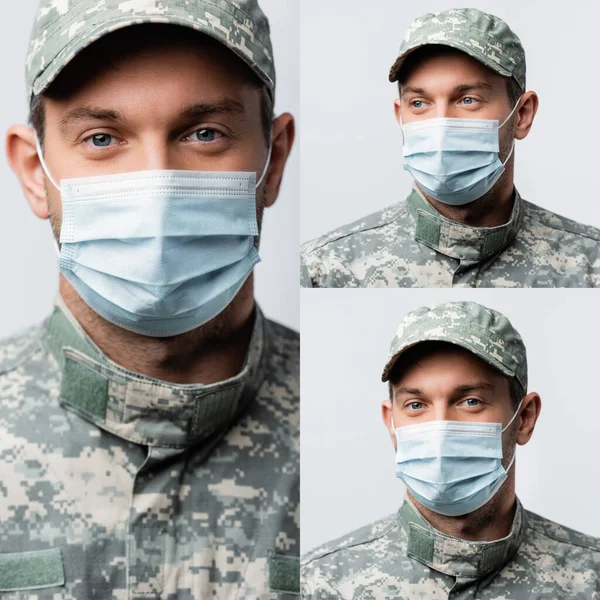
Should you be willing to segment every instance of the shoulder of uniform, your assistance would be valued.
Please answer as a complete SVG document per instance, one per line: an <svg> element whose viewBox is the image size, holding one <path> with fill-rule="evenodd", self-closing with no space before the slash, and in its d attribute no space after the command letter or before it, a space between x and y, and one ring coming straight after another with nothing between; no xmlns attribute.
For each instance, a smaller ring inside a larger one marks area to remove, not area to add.
<svg viewBox="0 0 600 600"><path fill-rule="evenodd" d="M300 337L298 332L282 324L267 318L265 321L270 332L274 339L282 341L280 342L294 347L298 347Z"/></svg>
<svg viewBox="0 0 600 600"><path fill-rule="evenodd" d="M552 212L529 202L524 201L526 215L544 226L557 230L561 230L574 235L592 239L596 241L600 241L600 229L592 226L583 224Z"/></svg>
<svg viewBox="0 0 600 600"><path fill-rule="evenodd" d="M290 370L290 375L294 374L299 366L299 352L300 340L298 332L279 323L269 320L265 320L266 330L269 338L271 353L271 358L282 365L288 365L284 368Z"/></svg>
<svg viewBox="0 0 600 600"><path fill-rule="evenodd" d="M45 329L44 324L39 324L28 328L10 337L0 341L0 376L17 368L28 360L39 348L42 334Z"/></svg>
<svg viewBox="0 0 600 600"><path fill-rule="evenodd" d="M272 383L276 382L279 388L280 398L292 403L294 412L297 416L299 408L300 350L299 333L279 323L269 320L265 320L265 328L268 338L266 360L268 365L267 369L268 373L267 380Z"/></svg>
<svg viewBox="0 0 600 600"><path fill-rule="evenodd" d="M367 231L372 231L386 226L406 213L406 201L404 201L390 206L369 215L356 221L336 229L318 238L304 243L301 248L301 253L303 257L307 257L313 253L315 253L331 244L349 237L360 234Z"/></svg>
<svg viewBox="0 0 600 600"><path fill-rule="evenodd" d="M365 546L374 541L379 539L399 526L397 519L397 515L393 514L372 523L334 540L314 549L302 557L302 566L307 567L319 560L332 555L342 553L347 550L361 546Z"/></svg>
<svg viewBox="0 0 600 600"><path fill-rule="evenodd" d="M600 552L600 539L592 536L587 535L556 523L537 514L527 511L528 526L538 533L556 542L584 548L596 552Z"/></svg>

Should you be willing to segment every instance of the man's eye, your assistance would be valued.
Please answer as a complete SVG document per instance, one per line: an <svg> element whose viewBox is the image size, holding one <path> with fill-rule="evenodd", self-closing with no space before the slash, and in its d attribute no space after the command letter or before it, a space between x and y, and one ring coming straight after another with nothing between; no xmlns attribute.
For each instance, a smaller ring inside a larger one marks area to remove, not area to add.
<svg viewBox="0 0 600 600"><path fill-rule="evenodd" d="M101 148L109 146L114 139L112 135L106 134L100 133L102 134L96 134L87 139L95 147Z"/></svg>
<svg viewBox="0 0 600 600"><path fill-rule="evenodd" d="M473 398L468 398L468 399L463 402L468 406L471 407L479 406L478 405L482 403L481 402L480 400Z"/></svg>
<svg viewBox="0 0 600 600"><path fill-rule="evenodd" d="M466 97L464 98L463 98L462 102L467 105L473 105L476 101L477 100L471 97Z"/></svg>
<svg viewBox="0 0 600 600"><path fill-rule="evenodd" d="M423 107L424 104L423 101L418 100L414 100L412 103L413 108L418 108L416 109Z"/></svg>
<svg viewBox="0 0 600 600"><path fill-rule="evenodd" d="M423 409L423 404L420 402L412 402L407 405L407 407L411 410L420 410L422 407Z"/></svg>
<svg viewBox="0 0 600 600"><path fill-rule="evenodd" d="M190 137L194 141L207 142L211 142L223 136L221 133L213 129L201 129L194 132Z"/></svg>

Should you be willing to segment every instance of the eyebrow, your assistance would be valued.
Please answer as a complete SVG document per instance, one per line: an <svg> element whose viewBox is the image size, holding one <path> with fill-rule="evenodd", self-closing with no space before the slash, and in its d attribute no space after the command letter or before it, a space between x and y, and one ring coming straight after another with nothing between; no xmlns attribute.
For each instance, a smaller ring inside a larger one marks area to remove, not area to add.
<svg viewBox="0 0 600 600"><path fill-rule="evenodd" d="M469 384L463 384L458 386L453 389L453 393L466 393L474 391L474 390L487 389L494 391L494 386L485 381L480 381ZM394 389L394 395L407 394L418 396L422 396L425 395L424 391L418 388L414 388L402 386Z"/></svg>
<svg viewBox="0 0 600 600"><path fill-rule="evenodd" d="M90 120L94 120L107 121L116 123L123 122L126 120L124 115L120 111L89 106L81 106L70 109L60 120L59 126L60 131L64 132L70 125L79 121Z"/></svg>
<svg viewBox="0 0 600 600"><path fill-rule="evenodd" d="M225 97L212 102L202 102L184 106L180 112L180 116L185 119L195 119L203 117L209 114L227 114L245 119L247 115L247 111L242 103L232 98Z"/></svg>
<svg viewBox="0 0 600 600"><path fill-rule="evenodd" d="M495 389L493 385L485 381L479 381L471 384L465 384L458 386L454 389L454 392L468 393L469 392L480 389L487 389L493 392Z"/></svg>
<svg viewBox="0 0 600 600"><path fill-rule="evenodd" d="M402 387L395 388L395 395L406 394L415 395L419 396L424 395L424 393L421 389L417 388L412 388L404 386L400 386Z"/></svg>
<svg viewBox="0 0 600 600"><path fill-rule="evenodd" d="M482 81L478 81L470 83L462 84L454 88L454 93L459 93L475 89L483 89L488 91L492 91L492 86L486 82Z"/></svg>
<svg viewBox="0 0 600 600"><path fill-rule="evenodd" d="M452 93L455 94L463 93L470 90L483 89L488 91L492 91L492 86L484 81L477 81L459 85L452 89ZM403 93L412 93L420 95L427 95L425 89L411 86L402 86Z"/></svg>
<svg viewBox="0 0 600 600"><path fill-rule="evenodd" d="M180 111L179 117L184 120L193 120L202 118L210 114L227 114L245 119L247 115L246 109L243 104L232 98L224 97L214 101L196 103L183 106ZM125 123L127 119L123 112L117 110L100 108L91 106L81 106L70 109L60 120L59 125L59 129L64 133L69 126L77 122L89 120L102 121L116 123Z"/></svg>

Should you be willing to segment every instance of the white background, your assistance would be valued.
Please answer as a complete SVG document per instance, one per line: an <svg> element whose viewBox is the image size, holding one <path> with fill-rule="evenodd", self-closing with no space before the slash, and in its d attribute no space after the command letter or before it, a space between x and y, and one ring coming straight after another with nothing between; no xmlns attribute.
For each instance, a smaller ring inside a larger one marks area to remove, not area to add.
<svg viewBox="0 0 600 600"><path fill-rule="evenodd" d="M41 320L50 313L58 285L57 264L49 222L40 220L31 212L18 182L2 151L0 158L0 180L3 184L0 211L0 339ZM299 328L298 263L299 234L298 230L300 177L299 168L299 145L297 140L286 170L280 195L275 206L265 212L261 251L262 262L256 268L256 297L266 315L295 329ZM2 97L0 101L0 136L14 123L27 124L28 110L25 87L25 59L30 33L37 4L37 0L23 0L19 2L0 2L0 50L2 74ZM299 2L295 0L261 0L260 4L270 20L277 76L276 114L290 112L299 119Z"/></svg>
<svg viewBox="0 0 600 600"><path fill-rule="evenodd" d="M441 0L410 2L395 0L301 0L301 102L303 118L301 241L306 241L406 198L413 180L402 167L401 132L393 114L393 101L397 94L397 85L388 81L389 70L396 58L401 41L410 22L423 14L465 5ZM599 87L594 65L598 52L598 23L600 19L600 4L582 0L561 4L538 0L470 0L466 5L484 10L503 18L521 39L527 58L527 89L537 91L541 106L529 136L516 144L515 183L524 198L550 210L584 223L600 227L600 203L597 199L598 150L595 141L600 135L597 98Z"/></svg>
<svg viewBox="0 0 600 600"><path fill-rule="evenodd" d="M589 290L357 290L301 290L302 313L301 382L302 396L301 429L301 540L303 552L396 511L401 504L405 487L396 477L393 445L380 417L380 405L388 396L388 387L380 379L390 343L405 313L418 307L453 300L474 300L506 314L525 341L529 365L529 390L540 393L543 408L532 438L526 446L516 446L516 492L527 509L582 532L600 537L598 465L598 435L600 419L597 342L600 338L597 292Z"/></svg>

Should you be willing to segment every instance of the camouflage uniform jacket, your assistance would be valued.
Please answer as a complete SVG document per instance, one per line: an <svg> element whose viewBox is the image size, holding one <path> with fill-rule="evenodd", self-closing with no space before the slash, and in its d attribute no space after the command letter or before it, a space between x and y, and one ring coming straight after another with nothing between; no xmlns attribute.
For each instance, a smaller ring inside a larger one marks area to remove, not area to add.
<svg viewBox="0 0 600 600"><path fill-rule="evenodd" d="M305 287L600 287L600 230L574 222L523 200L516 191L512 217L505 225L491 228L471 227L447 219L438 213L417 189L413 190L407 201L392 206L303 245L301 283Z"/></svg>
<svg viewBox="0 0 600 600"><path fill-rule="evenodd" d="M257 308L253 334L242 372L233 378L213 385L176 385L149 378L123 369L103 355L60 302L47 322L0 344L0 596L1 600L115 599L272 599L297 597L299 584L298 465L299 392L298 387L299 351L297 333L264 319Z"/></svg>
<svg viewBox="0 0 600 600"><path fill-rule="evenodd" d="M409 500L405 501L399 512L314 551L302 560L302 597L307 600L337 599L370 600L428 600L432 599L467 600L600 600L600 540L579 533L524 510L518 500L513 524L508 537L492 542L471 542L448 536L432 528Z"/></svg>

